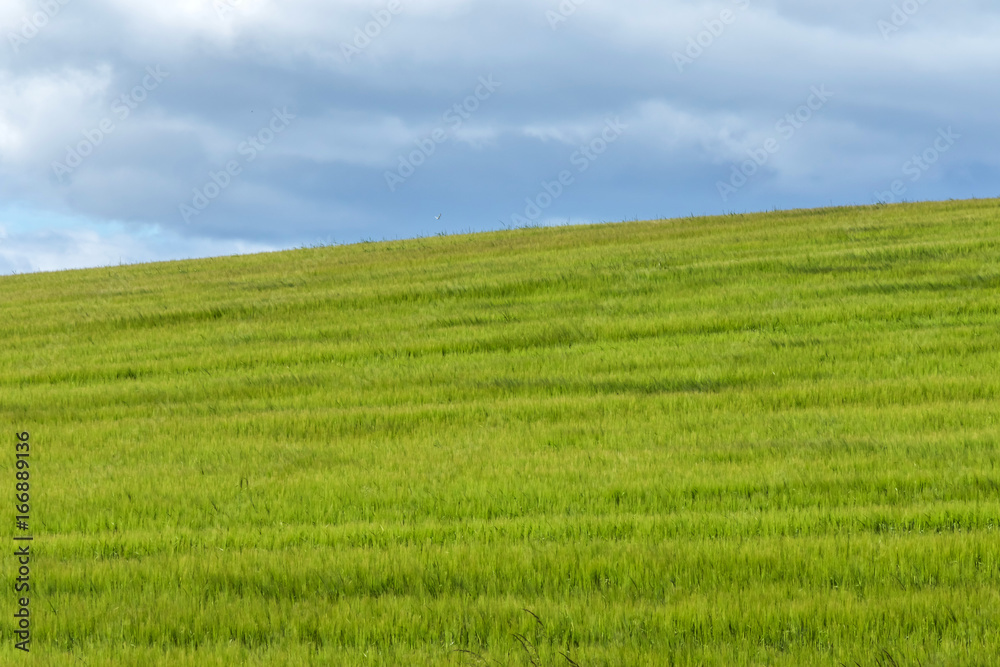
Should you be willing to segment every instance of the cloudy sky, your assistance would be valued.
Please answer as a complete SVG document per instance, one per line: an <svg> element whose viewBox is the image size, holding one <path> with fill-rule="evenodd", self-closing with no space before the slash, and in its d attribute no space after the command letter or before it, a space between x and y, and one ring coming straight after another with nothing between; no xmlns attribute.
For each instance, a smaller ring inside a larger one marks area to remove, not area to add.
<svg viewBox="0 0 1000 667"><path fill-rule="evenodd" d="M0 15L0 273L83 267L521 226L668 217L785 208L1000 195L1000 39L1000 4L992 0L510 0L186 0L144 4L133 0L2 0Z"/></svg>

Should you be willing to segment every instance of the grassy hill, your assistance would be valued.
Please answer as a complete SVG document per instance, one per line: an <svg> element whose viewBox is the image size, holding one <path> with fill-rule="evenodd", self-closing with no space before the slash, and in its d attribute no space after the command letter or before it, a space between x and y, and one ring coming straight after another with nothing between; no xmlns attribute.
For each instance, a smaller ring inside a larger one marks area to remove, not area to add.
<svg viewBox="0 0 1000 667"><path fill-rule="evenodd" d="M31 432L32 665L769 665L990 665L1000 647L1000 200L978 200L523 230L0 278L0 422L5 426L8 556L4 558L0 663L26 662L14 645L15 432Z"/></svg>

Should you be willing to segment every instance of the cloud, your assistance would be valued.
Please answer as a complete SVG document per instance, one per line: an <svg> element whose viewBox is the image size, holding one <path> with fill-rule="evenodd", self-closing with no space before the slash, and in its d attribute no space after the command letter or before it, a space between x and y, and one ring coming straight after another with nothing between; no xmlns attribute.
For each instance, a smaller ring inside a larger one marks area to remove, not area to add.
<svg viewBox="0 0 1000 667"><path fill-rule="evenodd" d="M158 261L271 251L279 249L275 246L247 241L229 241L193 236L182 236L151 227L136 228L112 223L97 223L76 219L68 227L65 220L52 220L40 229L12 229L12 227L24 227L23 220L32 217L29 212L20 212L21 222L16 225L0 221L0 273L21 273Z"/></svg>

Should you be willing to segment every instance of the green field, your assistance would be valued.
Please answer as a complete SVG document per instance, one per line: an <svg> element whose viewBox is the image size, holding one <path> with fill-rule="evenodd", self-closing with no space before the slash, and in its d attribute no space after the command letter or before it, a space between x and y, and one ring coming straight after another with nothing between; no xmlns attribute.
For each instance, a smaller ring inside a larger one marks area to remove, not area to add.
<svg viewBox="0 0 1000 667"><path fill-rule="evenodd" d="M1000 648L1000 200L975 200L519 230L0 278L0 421L4 426L5 547L0 663L54 665L853 665L991 665ZM31 441L32 654L14 650L15 433L26 431Z"/></svg>

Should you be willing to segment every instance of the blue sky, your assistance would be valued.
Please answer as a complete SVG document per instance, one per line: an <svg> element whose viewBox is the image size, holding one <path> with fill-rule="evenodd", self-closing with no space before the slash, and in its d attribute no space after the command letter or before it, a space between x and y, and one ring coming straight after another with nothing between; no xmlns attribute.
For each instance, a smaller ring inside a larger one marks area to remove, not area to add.
<svg viewBox="0 0 1000 667"><path fill-rule="evenodd" d="M907 200L1000 196L1000 90L1000 4L976 0L703 1L601 0L338 0L182 0L143 4L128 0L4 0L0 13L0 273L23 272L204 256L537 224L558 224Z"/></svg>

